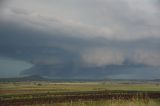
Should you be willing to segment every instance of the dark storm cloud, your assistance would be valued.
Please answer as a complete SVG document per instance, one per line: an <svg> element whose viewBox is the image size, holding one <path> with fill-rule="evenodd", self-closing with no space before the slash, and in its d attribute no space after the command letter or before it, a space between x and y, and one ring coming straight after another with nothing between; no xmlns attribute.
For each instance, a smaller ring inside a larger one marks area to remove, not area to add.
<svg viewBox="0 0 160 106"><path fill-rule="evenodd" d="M0 13L0 55L19 60L23 60L33 64L33 67L20 73L23 74L36 74L53 77L74 78L90 77L92 78L96 77L120 76L139 73L144 74L146 69L148 73L153 70L153 74L159 75L160 57L160 40L159 31L160 23L157 15L158 11L158 8L154 8L153 2L149 0L148 1L142 0L143 1L133 0L122 0L118 1L114 0L92 0L83 1L79 0L59 1L60 2L54 1L40 1L40 3L36 3L35 1L31 1L15 0L15 2L11 1L6 5Z"/></svg>
<svg viewBox="0 0 160 106"><path fill-rule="evenodd" d="M61 56L63 57L64 50L67 56L67 49L66 51L64 47L63 49L63 45L67 45L74 43L71 39L63 37L59 37L59 33L55 33L55 36L50 36L52 35L39 31L35 31L29 28L21 27L15 25L17 24L8 23L8 25L3 23L1 27L1 38L0 40L1 54L10 56L21 59L27 59L32 57L33 58L37 56L38 57L39 55L43 57L43 55L48 55L52 54L56 56L62 54ZM64 44L59 43L61 42L64 42Z"/></svg>
<svg viewBox="0 0 160 106"><path fill-rule="evenodd" d="M142 51L137 53L139 54L135 58L128 58L133 54L135 50L140 49L144 49L144 48L148 51L150 50L157 51L157 48L159 48L159 39L145 39L137 41L114 41L105 39L83 39L71 37L66 37L65 34L58 32L50 34L46 33L46 32L34 30L27 27L9 23L2 24L6 26L1 26L1 32L0 30L1 35L0 44L0 52L1 56L8 56L8 57L27 61L35 65L30 69L24 71L20 74L36 74L48 76L53 77L61 77L65 78L72 77L85 77L90 76L91 78L95 77L99 77L101 76L105 77L108 75L116 75L124 73L130 73L129 69L136 69L140 67L147 67L145 66L138 66L139 63L144 64L142 55L146 54ZM140 54L139 60L142 56L142 60L137 63L137 58ZM153 61L145 64L154 65ZM150 56L153 57L148 59L144 62L151 60L154 56ZM112 56L115 51L119 53ZM95 60L94 62L94 57L99 57ZM89 57L92 61L87 61ZM116 59L120 59L120 63L116 63L119 61ZM122 53L122 56L120 52L124 53L124 56ZM84 58L82 58L83 56L88 56ZM160 57L154 57L158 59ZM106 58L106 61L102 60ZM131 65L136 63L137 65ZM147 54L150 55L152 54Z"/></svg>

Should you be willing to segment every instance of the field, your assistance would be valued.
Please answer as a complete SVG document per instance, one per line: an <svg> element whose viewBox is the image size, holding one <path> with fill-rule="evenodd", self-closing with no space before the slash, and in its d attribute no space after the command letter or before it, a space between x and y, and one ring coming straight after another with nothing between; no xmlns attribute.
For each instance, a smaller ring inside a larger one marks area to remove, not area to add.
<svg viewBox="0 0 160 106"><path fill-rule="evenodd" d="M42 82L12 82L0 83L0 102L1 106L160 106L160 87L159 83L147 82L139 83L131 82L127 82L123 81L123 82L118 81L114 82L110 81L102 82L63 82L59 83L51 82L44 82L40 81Z"/></svg>

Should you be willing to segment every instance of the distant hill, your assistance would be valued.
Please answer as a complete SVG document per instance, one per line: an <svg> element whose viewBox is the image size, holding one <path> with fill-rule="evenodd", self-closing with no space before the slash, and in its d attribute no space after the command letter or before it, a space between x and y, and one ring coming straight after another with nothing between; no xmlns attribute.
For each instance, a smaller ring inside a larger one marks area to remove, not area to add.
<svg viewBox="0 0 160 106"><path fill-rule="evenodd" d="M65 78L67 79L57 78L49 78L43 77L39 75L32 75L30 76L21 77L9 78L0 78L0 82L19 82L34 81L44 81L59 82L85 82L90 81L88 82L97 81L102 81L104 80L92 79L71 79Z"/></svg>
<svg viewBox="0 0 160 106"><path fill-rule="evenodd" d="M142 83L147 81L156 82L160 82L160 79L146 80L131 80L127 79L129 80L125 79L67 79L55 78L57 79L53 78L49 78L43 77L39 75L32 75L30 76L19 77L11 78L0 78L0 82L20 82L35 81L44 81L59 82L93 82L97 81L101 82L108 81L116 81L114 82L121 81L121 82L125 81L123 82L128 81L134 83L136 82L137 84L137 82Z"/></svg>
<svg viewBox="0 0 160 106"><path fill-rule="evenodd" d="M160 82L160 79L153 79L155 80L151 80L153 81Z"/></svg>
<svg viewBox="0 0 160 106"><path fill-rule="evenodd" d="M48 80L38 75L32 75L30 76L21 77L9 78L0 78L0 82L17 82L30 81L43 81Z"/></svg>

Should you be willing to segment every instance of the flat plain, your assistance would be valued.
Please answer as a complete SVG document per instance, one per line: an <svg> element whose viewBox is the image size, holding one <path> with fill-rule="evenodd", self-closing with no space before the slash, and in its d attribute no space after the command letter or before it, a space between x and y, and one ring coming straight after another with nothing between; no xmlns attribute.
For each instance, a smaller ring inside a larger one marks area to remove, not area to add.
<svg viewBox="0 0 160 106"><path fill-rule="evenodd" d="M82 82L54 82L36 81L34 82L4 82L6 83L1 82L0 85L0 102L2 106L159 106L160 104L160 85L159 83L147 82L140 82L118 81L114 81Z"/></svg>

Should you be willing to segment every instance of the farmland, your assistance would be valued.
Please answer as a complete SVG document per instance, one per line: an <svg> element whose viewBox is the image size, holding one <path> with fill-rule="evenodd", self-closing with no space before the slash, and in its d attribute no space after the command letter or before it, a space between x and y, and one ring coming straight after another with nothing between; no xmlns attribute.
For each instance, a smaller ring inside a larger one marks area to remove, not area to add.
<svg viewBox="0 0 160 106"><path fill-rule="evenodd" d="M104 82L63 82L59 83L51 82L36 81L34 82L10 82L0 83L0 102L2 106L23 106L21 105L28 106L53 106L51 105L58 106L71 106L69 105L76 106L111 106L109 105L120 106L128 106L129 104L132 106L139 106L141 103L141 106L157 106L160 102L160 87L159 83L145 82L146 83L120 82L112 82L108 81Z"/></svg>

